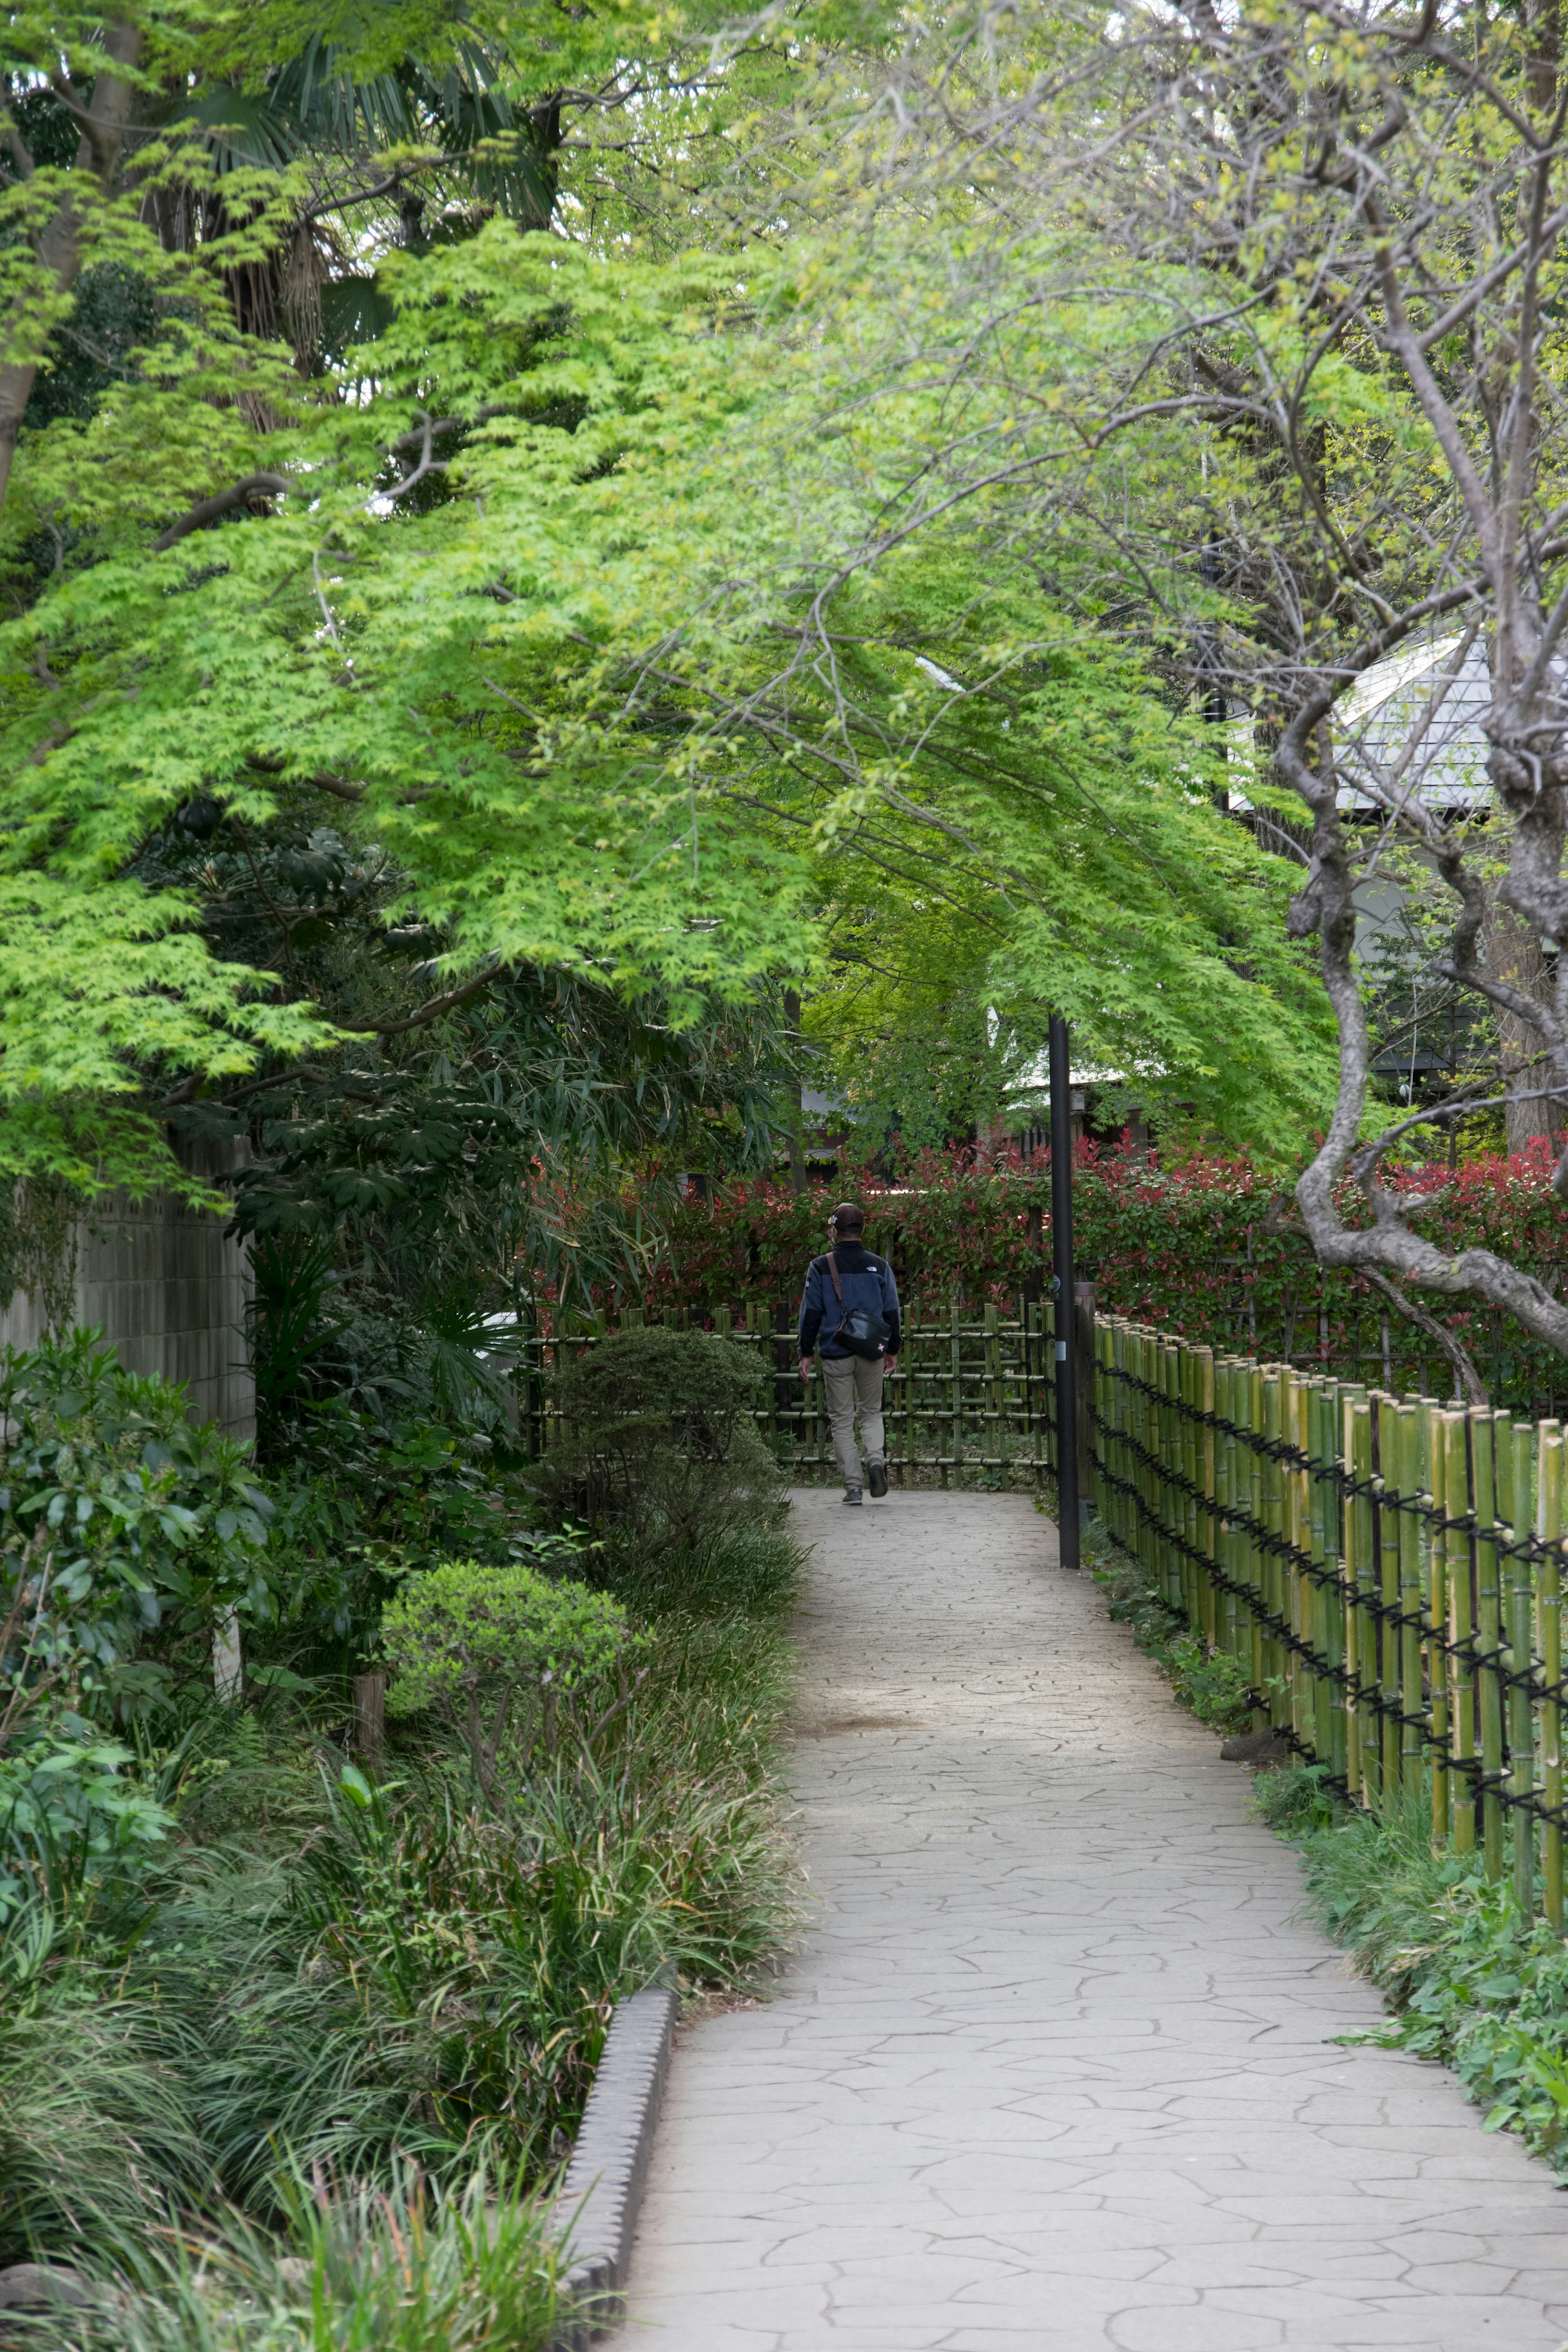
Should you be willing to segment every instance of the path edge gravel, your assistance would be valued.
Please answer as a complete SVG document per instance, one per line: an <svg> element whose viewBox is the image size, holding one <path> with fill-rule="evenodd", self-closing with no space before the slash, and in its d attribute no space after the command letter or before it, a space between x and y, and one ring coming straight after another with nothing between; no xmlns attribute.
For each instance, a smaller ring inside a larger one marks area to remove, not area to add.
<svg viewBox="0 0 1568 2352"><path fill-rule="evenodd" d="M644 1990L616 2004L557 2205L557 2218L572 2226L575 2258L567 2276L568 2315L558 2326L550 2352L586 2352L594 2338L623 2317L626 2274L669 2066L679 1998L674 1986L660 1984Z"/></svg>

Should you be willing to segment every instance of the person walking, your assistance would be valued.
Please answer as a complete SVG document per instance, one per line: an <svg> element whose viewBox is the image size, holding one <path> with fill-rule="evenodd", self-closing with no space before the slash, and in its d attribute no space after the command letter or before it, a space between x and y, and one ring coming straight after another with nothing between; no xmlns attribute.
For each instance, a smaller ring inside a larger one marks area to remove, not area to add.
<svg viewBox="0 0 1568 2352"><path fill-rule="evenodd" d="M799 1370L803 1382L809 1382L814 1348L820 1359L835 1453L845 1484L845 1504L861 1506L864 1476L853 1425L858 1417L866 1454L865 1478L875 1499L888 1495L881 1389L885 1372L894 1368L900 1339L900 1305L891 1265L864 1247L864 1212L853 1202L840 1202L828 1218L829 1254L810 1262L801 1304L798 1330Z"/></svg>

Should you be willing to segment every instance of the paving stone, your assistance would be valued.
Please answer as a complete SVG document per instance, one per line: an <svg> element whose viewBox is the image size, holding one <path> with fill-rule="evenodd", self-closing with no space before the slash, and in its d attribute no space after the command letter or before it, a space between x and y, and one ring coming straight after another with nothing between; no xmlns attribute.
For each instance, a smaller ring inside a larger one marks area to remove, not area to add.
<svg viewBox="0 0 1568 2352"><path fill-rule="evenodd" d="M631 2267L629 2320L617 2352L1563 2352L1568 2325L1568 2200L1515 2141L1488 2135L1449 2075L1398 2053L1333 2046L1381 2017L1378 1998L1301 1919L1296 1860L1246 1812L1250 1776L1179 1709L1089 1583L1057 1568L1052 1530L1025 1497L897 1493L846 1525L834 1494L803 1491L795 1511L815 1555L799 1626L803 1670L793 1780L816 1908L812 1927L768 2005L710 2018L680 2036Z"/></svg>

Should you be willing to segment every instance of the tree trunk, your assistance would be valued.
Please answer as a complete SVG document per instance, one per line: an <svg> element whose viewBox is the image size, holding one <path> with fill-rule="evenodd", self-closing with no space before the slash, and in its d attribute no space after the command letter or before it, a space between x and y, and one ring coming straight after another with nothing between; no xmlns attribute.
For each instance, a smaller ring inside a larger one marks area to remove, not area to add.
<svg viewBox="0 0 1568 2352"><path fill-rule="evenodd" d="M97 73L79 145L75 169L93 174L105 194L110 194L118 173L125 129L130 119L134 92L131 81L111 72L107 65ZM0 509L4 506L20 427L37 373L41 349L36 356L0 367ZM82 268L77 209L68 197L58 209L37 242L37 259L53 281L55 294L68 294ZM139 58L142 37L138 27L112 24L105 34L105 57L115 64L133 68ZM8 321L9 336L27 346L26 296Z"/></svg>
<svg viewBox="0 0 1568 2352"><path fill-rule="evenodd" d="M804 1194L808 1187L803 1142L804 1113L801 1087L797 1081L793 1089L794 1119L789 1133L790 1176L792 1191L796 1195ZM791 1036L798 1046L801 1017L801 1001L797 990L786 989L784 999L786 1022Z"/></svg>
<svg viewBox="0 0 1568 2352"><path fill-rule="evenodd" d="M1537 937L1520 917L1489 893L1483 944L1488 970L1496 979L1533 998L1550 1003L1551 992L1546 983L1545 961ZM1495 1013L1503 1088L1531 1094L1553 1083L1542 1033L1517 1015L1499 1007ZM1536 1139L1551 1139L1563 1125L1562 1113L1545 1100L1510 1100L1505 1107L1506 1149L1510 1155L1521 1153Z"/></svg>

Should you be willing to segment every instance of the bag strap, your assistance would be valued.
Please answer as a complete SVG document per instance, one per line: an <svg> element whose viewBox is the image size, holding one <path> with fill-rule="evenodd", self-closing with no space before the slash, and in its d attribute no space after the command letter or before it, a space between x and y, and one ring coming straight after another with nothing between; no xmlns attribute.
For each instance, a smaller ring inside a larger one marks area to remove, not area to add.
<svg viewBox="0 0 1568 2352"><path fill-rule="evenodd" d="M843 1303L842 1290L838 1274L836 1265L834 1253L830 1251L826 1255L826 1262L833 1285L837 1299L841 1307Z"/></svg>

